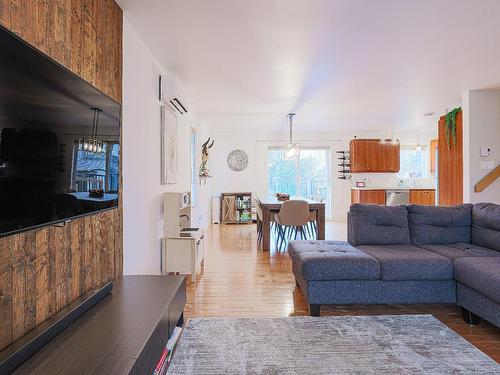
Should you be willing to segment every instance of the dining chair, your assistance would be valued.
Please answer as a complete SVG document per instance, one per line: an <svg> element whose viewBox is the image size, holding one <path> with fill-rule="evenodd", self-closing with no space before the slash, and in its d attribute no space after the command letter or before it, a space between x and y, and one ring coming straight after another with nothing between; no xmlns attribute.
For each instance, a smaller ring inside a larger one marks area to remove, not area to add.
<svg viewBox="0 0 500 375"><path fill-rule="evenodd" d="M256 207L255 205L256 211L257 231L258 236L257 239L259 243L262 239L263 233L263 213L262 208L260 202L256 202Z"/></svg>
<svg viewBox="0 0 500 375"><path fill-rule="evenodd" d="M289 200L283 202L280 211L273 216L277 224L278 233L277 240L277 248L279 249L282 247L286 240L287 235L296 239L299 233L300 233L302 239L306 238L304 226L308 224L310 216L309 209L309 205L307 201L299 200Z"/></svg>

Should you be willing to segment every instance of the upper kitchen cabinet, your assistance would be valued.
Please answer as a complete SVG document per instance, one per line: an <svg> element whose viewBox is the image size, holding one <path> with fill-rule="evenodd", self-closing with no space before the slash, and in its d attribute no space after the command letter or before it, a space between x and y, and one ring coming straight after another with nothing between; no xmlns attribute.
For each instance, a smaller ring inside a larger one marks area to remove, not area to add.
<svg viewBox="0 0 500 375"><path fill-rule="evenodd" d="M400 146L399 142L394 142L390 140L370 139L353 139L350 143L350 151L351 173L395 173L399 172L400 166Z"/></svg>

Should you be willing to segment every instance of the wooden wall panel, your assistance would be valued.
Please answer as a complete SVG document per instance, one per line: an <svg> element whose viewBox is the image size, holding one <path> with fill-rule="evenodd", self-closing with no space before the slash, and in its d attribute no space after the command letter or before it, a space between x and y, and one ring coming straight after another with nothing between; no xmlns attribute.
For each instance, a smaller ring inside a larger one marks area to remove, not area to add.
<svg viewBox="0 0 500 375"><path fill-rule="evenodd" d="M120 198L119 208L75 220L62 227L47 227L7 237L0 239L0 349L6 347L86 292L122 273L123 264L122 243L122 211ZM122 95L122 11L113 0L0 0L0 24L7 28L120 103Z"/></svg>
<svg viewBox="0 0 500 375"><path fill-rule="evenodd" d="M446 129L444 116L440 118L438 125L438 187L439 191L438 195L439 205L446 205L444 206L459 204L463 203L463 135L462 112L458 112L456 119L456 144L448 146L445 133Z"/></svg>
<svg viewBox="0 0 500 375"><path fill-rule="evenodd" d="M0 0L0 24L14 32L37 48L87 81L117 101L121 103L122 87L122 11L113 0Z"/></svg>

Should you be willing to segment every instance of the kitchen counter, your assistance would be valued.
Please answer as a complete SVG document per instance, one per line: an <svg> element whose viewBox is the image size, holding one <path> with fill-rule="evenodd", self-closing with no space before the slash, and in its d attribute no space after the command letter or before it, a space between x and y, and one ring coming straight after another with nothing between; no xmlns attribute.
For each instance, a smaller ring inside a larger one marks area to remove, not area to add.
<svg viewBox="0 0 500 375"><path fill-rule="evenodd" d="M414 187L351 187L351 203L373 204L386 205L412 204L431 205L435 205L436 197L436 189L433 187L426 187L422 186Z"/></svg>
<svg viewBox="0 0 500 375"><path fill-rule="evenodd" d="M436 190L436 188L434 187L425 187L419 186L417 187L351 187L352 190Z"/></svg>

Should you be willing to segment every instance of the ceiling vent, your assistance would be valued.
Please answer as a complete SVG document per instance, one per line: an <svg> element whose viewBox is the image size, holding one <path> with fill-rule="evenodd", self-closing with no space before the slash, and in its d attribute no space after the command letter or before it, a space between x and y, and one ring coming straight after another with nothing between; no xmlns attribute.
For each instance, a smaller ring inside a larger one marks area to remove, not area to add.
<svg viewBox="0 0 500 375"><path fill-rule="evenodd" d="M175 114L179 115L183 115L188 112L188 108L179 95L178 90L177 80L174 76L166 75L160 75L159 80L159 99L161 103L168 106Z"/></svg>

